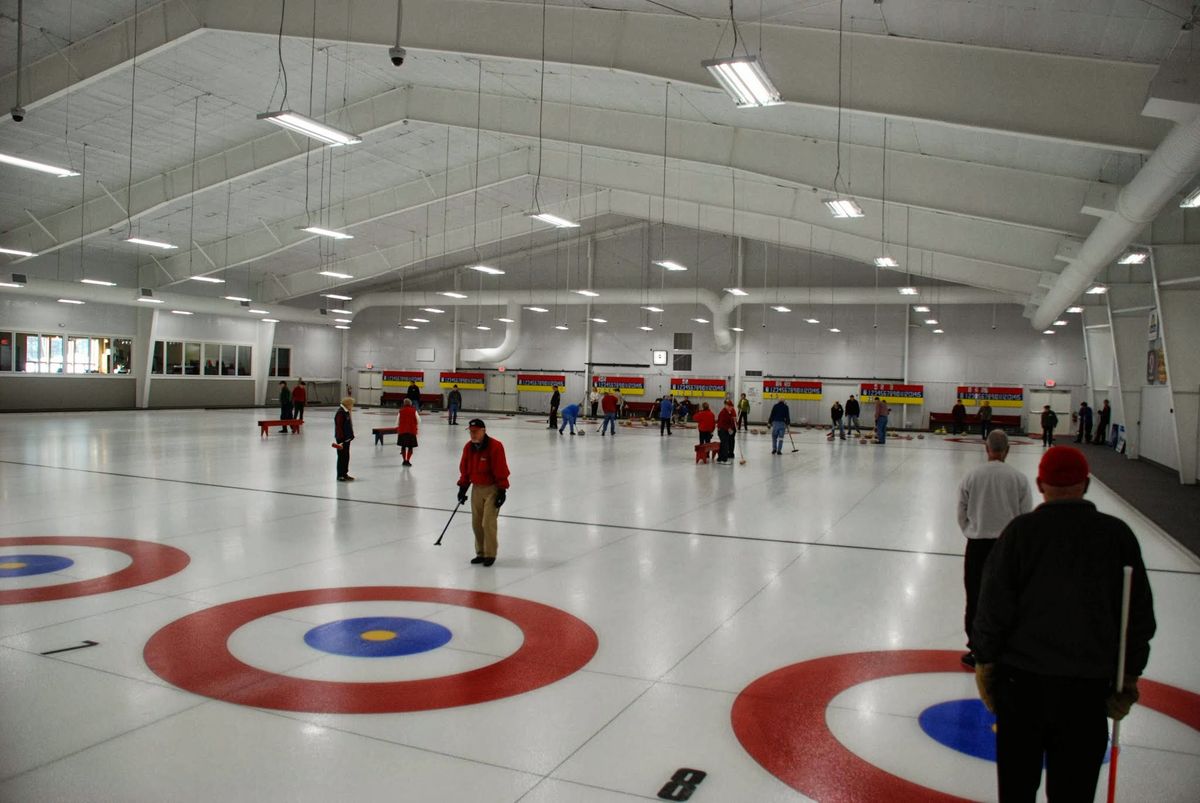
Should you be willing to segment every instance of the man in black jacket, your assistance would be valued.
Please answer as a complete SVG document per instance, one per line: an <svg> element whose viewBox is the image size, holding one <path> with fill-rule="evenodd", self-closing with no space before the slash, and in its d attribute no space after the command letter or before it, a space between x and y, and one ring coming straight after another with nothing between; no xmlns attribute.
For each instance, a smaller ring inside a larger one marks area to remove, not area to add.
<svg viewBox="0 0 1200 803"><path fill-rule="evenodd" d="M846 428L848 431L852 426L856 436L860 434L861 430L859 424L860 408L860 404L852 393L848 399L845 406Z"/></svg>
<svg viewBox="0 0 1200 803"><path fill-rule="evenodd" d="M353 398L347 396L342 401L334 416L335 436L333 445L337 452L337 481L352 481L356 479L348 474L348 469L350 457L350 443L355 438L354 434L351 413L354 402Z"/></svg>
<svg viewBox="0 0 1200 803"><path fill-rule="evenodd" d="M552 395L550 399L550 407L548 429L558 429L558 411L561 399L559 388L554 385Z"/></svg>
<svg viewBox="0 0 1200 803"><path fill-rule="evenodd" d="M1092 800L1108 737L1106 718L1123 719L1138 698L1137 680L1149 660L1149 642L1156 629L1151 591L1136 536L1120 519L1098 512L1093 504L1083 499L1089 483L1087 461L1078 449L1056 446L1044 453L1036 482L1046 501L1030 513L1018 516L1006 527L987 560L972 636L977 682L984 703L997 714L997 772L1000 801L1034 801L1045 760L1048 800ZM1118 661L1123 566L1133 567L1123 692L1115 693L1114 677Z"/></svg>
<svg viewBox="0 0 1200 803"><path fill-rule="evenodd" d="M448 396L447 402L448 406L448 425L456 425L457 421L457 414L462 406L462 395L456 384L454 384Z"/></svg>

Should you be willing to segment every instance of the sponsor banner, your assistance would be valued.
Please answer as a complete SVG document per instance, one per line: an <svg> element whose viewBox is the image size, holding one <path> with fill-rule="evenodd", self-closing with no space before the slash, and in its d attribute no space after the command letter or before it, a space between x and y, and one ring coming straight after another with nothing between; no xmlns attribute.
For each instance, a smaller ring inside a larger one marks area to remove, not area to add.
<svg viewBox="0 0 1200 803"><path fill-rule="evenodd" d="M713 379L682 377L677 377L670 380L670 395L688 397L712 397L723 398L726 394L726 379Z"/></svg>
<svg viewBox="0 0 1200 803"><path fill-rule="evenodd" d="M875 401L876 396L891 404L923 405L924 389L923 385L914 385L881 383L861 383L860 388L861 401L865 404Z"/></svg>
<svg viewBox="0 0 1200 803"><path fill-rule="evenodd" d="M442 389L452 389L455 384L459 390L486 390L485 379L485 374L481 372L444 371L439 374L439 384Z"/></svg>
<svg viewBox="0 0 1200 803"><path fill-rule="evenodd" d="M975 406L987 401L994 407L1023 407L1023 389L1019 387L965 386L957 386L957 398L965 406Z"/></svg>
<svg viewBox="0 0 1200 803"><path fill-rule="evenodd" d="M823 383L818 381L780 380L772 380L768 379L763 381L763 399L821 400L823 396Z"/></svg>
<svg viewBox="0 0 1200 803"><path fill-rule="evenodd" d="M551 393L555 390L565 386L565 375L524 374L518 372L517 379L517 391L526 391Z"/></svg>
<svg viewBox="0 0 1200 803"><path fill-rule="evenodd" d="M598 392L613 391L618 391L623 395L633 396L645 394L645 378L640 376L610 376L594 375L592 379L593 390Z"/></svg>
<svg viewBox="0 0 1200 803"><path fill-rule="evenodd" d="M400 387L406 389L409 385L414 383L420 388L424 388L424 371L385 371L382 372L382 386L386 388L395 388Z"/></svg>

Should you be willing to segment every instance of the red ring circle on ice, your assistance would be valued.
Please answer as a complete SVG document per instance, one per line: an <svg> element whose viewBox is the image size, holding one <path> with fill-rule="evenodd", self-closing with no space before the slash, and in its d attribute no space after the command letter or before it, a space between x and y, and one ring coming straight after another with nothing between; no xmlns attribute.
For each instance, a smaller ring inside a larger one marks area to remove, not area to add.
<svg viewBox="0 0 1200 803"><path fill-rule="evenodd" d="M824 657L787 666L758 678L743 690L733 704L731 719L736 736L748 753L770 773L800 793L823 802L873 800L904 801L959 801L964 799L937 791L888 773L858 756L838 741L826 724L826 708L837 695L853 686L876 679L907 674L969 671L962 668L958 651L906 650L856 653ZM1200 731L1200 695L1170 685L1139 679L1140 704Z"/></svg>
<svg viewBox="0 0 1200 803"><path fill-rule="evenodd" d="M598 649L598 636L585 622L563 611L537 602L492 593L439 588L381 586L319 589L267 595L223 604L179 619L152 635L143 652L147 664L158 676L183 689L228 702L271 709L325 713L392 713L438 709L474 704L516 695L556 682L586 665ZM290 609L330 603L382 600L429 602L468 607L505 618L523 630L524 642L514 654L486 666L452 675L416 680L366 683L308 680L265 671L239 661L228 649L227 640L236 629L256 619Z"/></svg>
<svg viewBox="0 0 1200 803"><path fill-rule="evenodd" d="M57 600L104 593L149 583L177 573L188 565L191 557L180 549L162 544L132 539L74 536L30 536L0 538L0 549L18 546L41 545L76 546L114 550L128 555L133 562L121 571L99 577L49 586L20 589L0 590L0 605Z"/></svg>

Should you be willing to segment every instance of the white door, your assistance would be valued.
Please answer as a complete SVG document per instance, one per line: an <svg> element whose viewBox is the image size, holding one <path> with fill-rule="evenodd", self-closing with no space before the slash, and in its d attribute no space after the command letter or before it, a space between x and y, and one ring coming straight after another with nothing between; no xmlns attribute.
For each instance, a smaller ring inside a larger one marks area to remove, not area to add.
<svg viewBox="0 0 1200 803"><path fill-rule="evenodd" d="M763 380L756 378L742 378L741 392L745 394L751 406L749 416L750 421L765 421L769 406L765 404L762 396L763 390Z"/></svg>
<svg viewBox="0 0 1200 803"><path fill-rule="evenodd" d="M1142 386L1140 417L1138 424L1138 455L1172 469L1178 470L1179 465L1173 406L1173 397L1169 386Z"/></svg>
<svg viewBox="0 0 1200 803"><path fill-rule="evenodd" d="M509 372L492 372L487 374L486 384L487 398L487 410L497 412L517 412L518 406L517 375Z"/></svg>
<svg viewBox="0 0 1200 803"><path fill-rule="evenodd" d="M1032 436L1039 436L1042 431L1041 422L1041 413L1044 406L1048 404L1058 417L1058 424L1055 431L1057 437L1065 436L1074 432L1071 422L1071 395L1069 391L1030 389L1027 394L1027 420L1025 431ZM996 408L992 408L995 415Z"/></svg>

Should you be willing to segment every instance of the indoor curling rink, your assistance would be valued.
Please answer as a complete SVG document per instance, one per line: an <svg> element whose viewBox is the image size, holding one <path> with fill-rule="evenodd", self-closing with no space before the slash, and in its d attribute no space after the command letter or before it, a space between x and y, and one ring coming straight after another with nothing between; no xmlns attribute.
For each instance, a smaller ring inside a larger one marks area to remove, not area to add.
<svg viewBox="0 0 1200 803"><path fill-rule="evenodd" d="M373 446L370 428L393 425L394 411L357 410L350 483L335 482L331 408L309 408L303 434L258 436L255 410L0 415L0 793L2 801L373 800L615 803L657 797L677 777L696 801L995 800L991 725L958 658L963 650L962 538L955 523L955 492L962 473L985 460L981 441L935 437L865 445L801 427L774 458L766 433L741 437L746 466L695 465L693 432L622 427L615 438L559 436L534 416L483 416L507 449L513 484L500 519L500 557L490 569L474 565L469 514L460 510L439 547L433 544L455 505L458 456L468 434L438 414L424 416L413 468L404 469L393 437ZM1123 724L1118 801L1200 800L1200 564L1107 488L1094 481L1088 497L1135 529L1150 573L1159 625L1138 705ZM1008 462L1033 479L1042 448L1018 437Z"/></svg>

